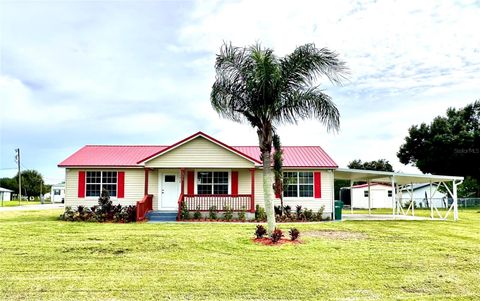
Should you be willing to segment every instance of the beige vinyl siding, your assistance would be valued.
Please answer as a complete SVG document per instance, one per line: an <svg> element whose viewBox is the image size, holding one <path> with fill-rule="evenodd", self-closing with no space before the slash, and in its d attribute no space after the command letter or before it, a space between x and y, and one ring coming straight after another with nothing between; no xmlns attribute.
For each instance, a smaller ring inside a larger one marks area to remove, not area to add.
<svg viewBox="0 0 480 301"><path fill-rule="evenodd" d="M181 167L186 168L198 168L202 167L209 168L250 168L254 167L254 164L248 160L202 137L198 137L145 163L146 167L173 168Z"/></svg>
<svg viewBox="0 0 480 301"><path fill-rule="evenodd" d="M325 205L324 213L330 213L333 211L332 205L334 185L333 180L333 174L332 170L306 170L302 169L302 171L321 171L321 199L311 198L284 198L284 206L288 205L292 207L293 211L297 205L301 205L305 209L311 209L316 211ZM255 174L255 203L260 205L260 206L264 207L263 184L263 177L262 170L257 170ZM275 199L274 204L276 205L280 205L280 199ZM272 197L274 197L273 188L272 190ZM289 169L285 169L285 171L289 171Z"/></svg>
<svg viewBox="0 0 480 301"><path fill-rule="evenodd" d="M135 169L94 169L90 168L86 169L76 169L66 168L66 177L65 206L70 206L75 207L81 205L90 207L98 204L98 197L78 198L78 175L79 171L89 171L93 170L106 171L106 170L113 171L125 171L125 180L124 187L125 197L120 199L112 198L113 204L130 205L135 205L137 201L141 200L144 195L144 170L139 168Z"/></svg>
<svg viewBox="0 0 480 301"><path fill-rule="evenodd" d="M153 196L153 202L152 206L154 210L158 207L158 203L159 199L158 190L159 189L158 182L159 178L158 177L158 171L156 170L151 170L150 172L149 170L148 187L148 194L152 194Z"/></svg>

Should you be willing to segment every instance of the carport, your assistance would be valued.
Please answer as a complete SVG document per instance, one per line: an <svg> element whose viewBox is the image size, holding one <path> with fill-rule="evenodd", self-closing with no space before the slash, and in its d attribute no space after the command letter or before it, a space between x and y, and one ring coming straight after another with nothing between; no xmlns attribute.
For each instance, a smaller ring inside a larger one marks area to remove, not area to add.
<svg viewBox="0 0 480 301"><path fill-rule="evenodd" d="M372 183L382 183L391 185L392 191L391 202L392 200L392 219L404 219L408 216L415 217L415 200L413 197L413 184L417 184L430 183L429 203L430 217L432 219L436 218L444 220L447 219L451 211L453 211L453 219L458 221L458 208L457 187L462 184L464 178L456 176L435 175L427 174L410 174L369 170L347 169L338 168L334 172L334 180L350 180L350 188L357 182L366 182L368 185L368 215L372 215L370 185ZM432 201L438 189L443 186L453 201L451 205L447 206L445 212L441 212L433 203ZM401 203L402 193L406 188L412 188L408 192L410 196L410 203L408 208L404 209ZM452 188L448 187L448 182L452 182ZM355 213L351 207L351 214Z"/></svg>

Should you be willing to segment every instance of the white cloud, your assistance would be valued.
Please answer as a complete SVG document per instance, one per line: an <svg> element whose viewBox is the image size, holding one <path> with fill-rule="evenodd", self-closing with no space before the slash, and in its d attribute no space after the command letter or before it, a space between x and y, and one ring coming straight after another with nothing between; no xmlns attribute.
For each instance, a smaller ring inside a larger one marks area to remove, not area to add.
<svg viewBox="0 0 480 301"><path fill-rule="evenodd" d="M323 78L321 82L338 105L342 115L342 129L338 135L328 134L320 123L313 121L278 127L285 144L321 144L343 167L352 159L372 160L383 157L389 159L397 170L411 170L398 162L395 154L412 124L429 121L450 106L462 106L480 97L480 42L477 31L480 26L480 5L474 1L338 1L330 2L308 1L247 1L156 2L152 1L56 2L30 2L4 1L0 3L1 34L0 39L0 105L2 142L0 160L10 160L6 155L14 145L23 145L26 150L42 148L48 132L63 137L43 149L51 157L41 161L32 159L32 165L57 178L63 174L54 167L56 163L79 145L89 143L170 143L201 129L230 144L257 144L256 131L249 126L220 119L209 105L209 92L214 79L213 65L216 53L223 41L231 41L237 46L249 45L258 41L283 56L299 45L310 42L336 50L351 69L351 77L344 87L333 87ZM11 125L20 123L24 126L18 128Z"/></svg>

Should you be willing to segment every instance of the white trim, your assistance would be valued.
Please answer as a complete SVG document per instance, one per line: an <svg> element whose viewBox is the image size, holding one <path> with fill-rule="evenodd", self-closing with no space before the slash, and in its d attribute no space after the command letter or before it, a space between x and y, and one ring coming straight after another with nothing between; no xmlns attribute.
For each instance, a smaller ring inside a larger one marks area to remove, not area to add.
<svg viewBox="0 0 480 301"><path fill-rule="evenodd" d="M172 207L165 207L167 208L162 207L163 193L162 193L164 181L164 176L167 175L175 175L176 177L176 181L178 184L178 191L181 192L181 178L180 171L161 171L159 168L158 173L158 184L157 182L158 188L158 192L157 201L158 199L157 206L157 210L162 211L170 211L173 209L171 208L176 208L176 206Z"/></svg>
<svg viewBox="0 0 480 301"><path fill-rule="evenodd" d="M283 171L283 173L288 172L296 172L297 174L297 197L285 197L284 194L285 191L282 191L283 199L286 200L303 200L311 198L312 199L316 199L315 196L315 183L314 174L315 170L289 170L287 171ZM309 184L300 184L299 181L299 177L298 173L301 172L311 172L312 174L312 184L311 184L313 188L312 192L312 196L302 197L299 196L300 192L300 188L299 185L311 185Z"/></svg>
<svg viewBox="0 0 480 301"><path fill-rule="evenodd" d="M117 170L84 170L85 172L85 188L84 186L85 192L85 197L83 197L87 200L91 200L94 199L98 200L98 199L101 195L102 191L103 177L103 172L115 172L116 174L116 195L114 196L109 195L111 200L115 200L119 199L118 196L118 175L119 171ZM100 195L98 196L87 196L87 184L94 185L100 184ZM100 183L87 183L87 172L101 172L100 181ZM111 185L114 183L106 183L106 185Z"/></svg>
<svg viewBox="0 0 480 301"><path fill-rule="evenodd" d="M191 141L200 137L204 138L212 143L221 147L240 157L241 157L250 162L254 164L259 164L258 162L251 159L243 155L238 151L235 151L225 146L205 136L201 133L198 134L172 147L168 148L164 151L163 150L158 154L139 163L141 166L145 166L145 162L146 163L173 150Z"/></svg>
<svg viewBox="0 0 480 301"><path fill-rule="evenodd" d="M198 194L197 185L198 172L228 172L228 193L226 194L231 194L231 173L231 169L218 169L214 170L208 169L194 169L194 194ZM213 180L213 174L212 176L212 182ZM213 191L212 189L212 193L213 195ZM214 183L211 184L214 185Z"/></svg>

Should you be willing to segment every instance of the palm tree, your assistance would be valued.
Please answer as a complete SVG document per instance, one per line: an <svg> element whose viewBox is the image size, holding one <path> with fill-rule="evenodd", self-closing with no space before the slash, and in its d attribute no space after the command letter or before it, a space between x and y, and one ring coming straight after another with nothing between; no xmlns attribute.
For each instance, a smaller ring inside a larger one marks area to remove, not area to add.
<svg viewBox="0 0 480 301"><path fill-rule="evenodd" d="M215 62L216 76L211 93L211 104L220 116L239 122L246 121L257 130L263 166L263 176L264 198L269 234L275 229L275 218L272 197L271 157L273 132L276 126L283 123L296 123L299 119L314 118L319 120L330 130L339 130L339 112L329 96L313 84L318 76L325 75L332 83L339 84L346 78L347 70L345 63L339 60L336 53L325 48L319 49L313 44L306 44L295 49L293 53L280 58L275 55L272 49L263 48L258 44L248 47L235 47L231 44L223 43Z"/></svg>

